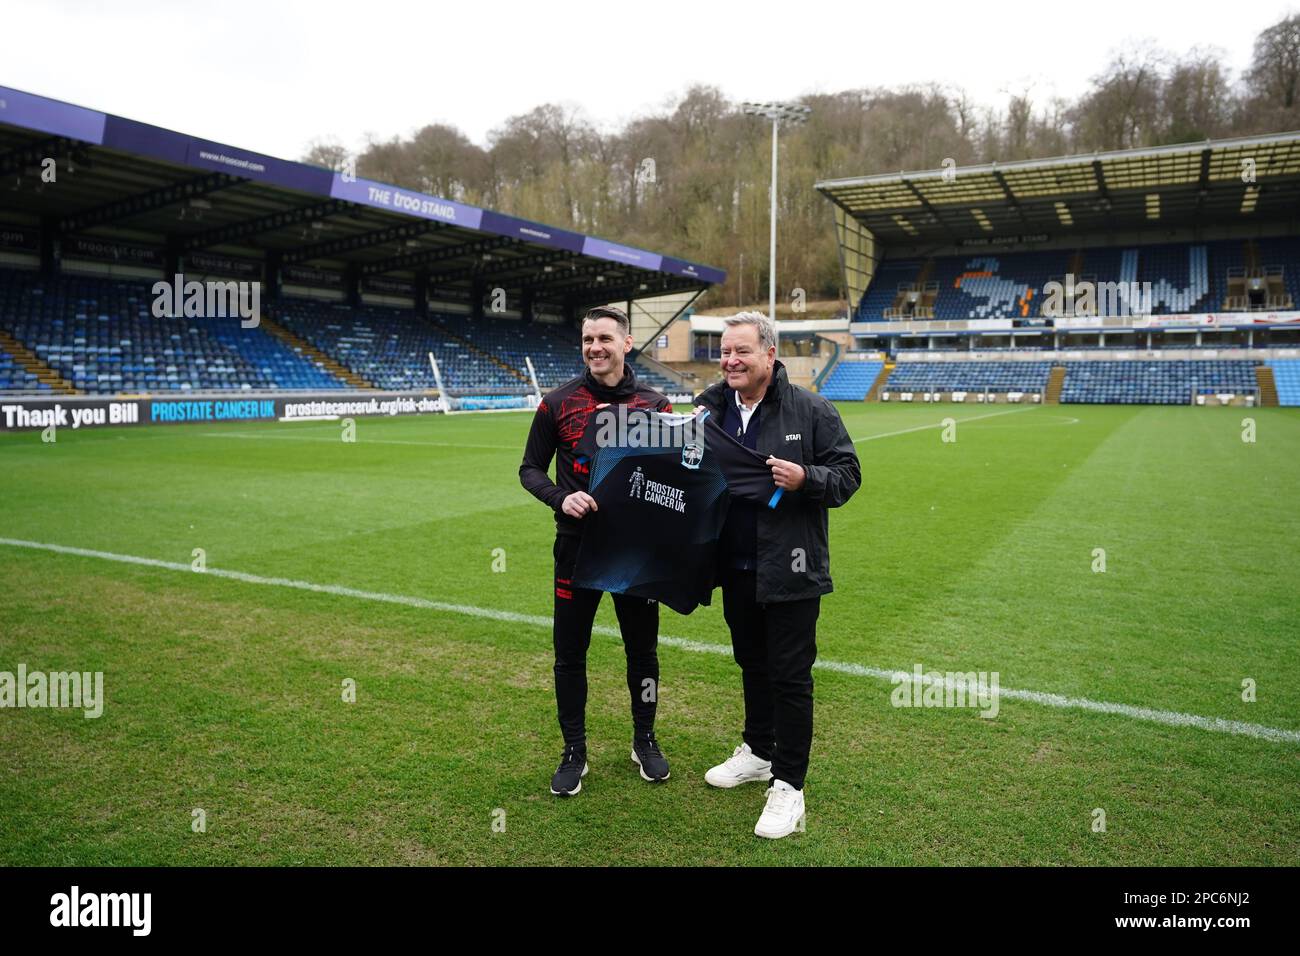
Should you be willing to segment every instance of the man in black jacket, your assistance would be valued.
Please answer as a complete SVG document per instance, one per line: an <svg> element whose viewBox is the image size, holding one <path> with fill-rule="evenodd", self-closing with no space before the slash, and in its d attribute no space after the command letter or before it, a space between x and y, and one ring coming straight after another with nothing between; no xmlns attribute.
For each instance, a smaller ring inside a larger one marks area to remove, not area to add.
<svg viewBox="0 0 1300 956"><path fill-rule="evenodd" d="M585 731L586 656L602 591L572 586L583 517L598 507L588 490L590 459L579 447L596 410L608 403L671 412L667 396L639 383L624 358L633 346L628 316L620 309L602 306L586 314L582 327L583 374L544 395L533 419L519 473L522 486L554 511L556 524L553 640L555 655L554 671L558 718L566 746L550 787L553 795L570 797L581 791L581 778L588 772ZM669 766L656 741L654 730L659 674L657 655L658 603L616 593L612 598L625 646L634 733L631 755L645 781L660 782L669 778ZM557 478L553 482L547 472L554 457Z"/></svg>
<svg viewBox="0 0 1300 956"><path fill-rule="evenodd" d="M854 446L834 405L819 396L791 384L776 354L775 327L765 315L749 312L726 319L721 348L722 381L698 396L695 403L718 416L728 434L764 455L785 498L775 510L733 499L721 541L719 576L735 659L742 669L745 715L743 742L729 759L705 773L708 784L726 789L750 781L771 781L764 810L755 828L755 835L777 839L803 827L804 787L812 736L813 696L812 666L816 656L815 631L821 595L831 592L827 509L845 504L861 484L861 470Z"/></svg>

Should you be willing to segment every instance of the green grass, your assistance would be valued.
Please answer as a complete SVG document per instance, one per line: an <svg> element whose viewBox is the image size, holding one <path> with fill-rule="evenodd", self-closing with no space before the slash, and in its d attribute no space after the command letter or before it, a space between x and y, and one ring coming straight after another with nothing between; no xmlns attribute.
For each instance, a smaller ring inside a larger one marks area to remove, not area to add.
<svg viewBox="0 0 1300 956"><path fill-rule="evenodd" d="M807 833L773 843L753 838L762 788L712 791L702 773L739 742L740 679L731 657L663 646L658 734L674 770L665 786L644 784L627 756L630 728L619 641L597 635L589 659L590 774L578 799L557 801L546 790L561 747L554 714L549 628L0 545L0 670L104 670L107 702L99 720L60 710L0 710L0 863L9 864L1294 864L1300 861L1300 746L1004 698L992 721L972 710L891 708L889 681L818 670ZM937 420L989 415L987 409L842 405L859 445L865 485L831 520L834 594L824 598L818 638L822 658L884 668L999 672L1001 685L1300 730L1300 687L1295 560L1300 532L1300 417L1294 411L1070 406L1019 410L958 424L956 443L942 442ZM0 536L189 563L199 547L212 567L548 617L553 526L548 512L519 488L516 475L527 415L357 421L358 442L341 443L338 424L179 426L60 433L52 445L35 433L0 436ZM684 617L663 611L663 634L724 645L728 639L717 605ZM1240 441L1244 415L1258 420L1258 442ZM207 833L191 832L191 809L206 810ZM340 700L344 678L357 681L357 703ZM1093 808L1106 810L1106 833L1092 833ZM1093 548L1106 549L1106 573L1093 573ZM1242 679L1257 681L1257 701L1241 700ZM493 832L494 809L505 809L506 832ZM505 549L506 572L492 571L496 548ZM597 623L615 625L608 600Z"/></svg>

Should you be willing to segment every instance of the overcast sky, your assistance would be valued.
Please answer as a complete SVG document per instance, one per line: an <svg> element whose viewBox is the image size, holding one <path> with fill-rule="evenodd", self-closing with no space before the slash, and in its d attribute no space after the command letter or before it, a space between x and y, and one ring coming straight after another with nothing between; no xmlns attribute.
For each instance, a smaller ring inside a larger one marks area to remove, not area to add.
<svg viewBox="0 0 1300 956"><path fill-rule="evenodd" d="M223 0L217 3L186 0L5 0L0 22L0 84L282 157L299 158L312 138L332 135L355 150L369 133L384 139L436 121L454 124L480 145L501 120L548 101L580 106L602 129L659 108L694 81L717 85L734 100L793 98L805 93L922 82L961 85L983 104L1003 103L1008 92L1029 89L1036 100L1079 94L1113 52L1147 40L1178 56L1197 46L1217 46L1238 75L1248 64L1254 35L1295 9L1295 4L1263 0L1186 4L1102 0L1008 3L936 0L892 4L855 0L575 2L461 0L453 2Z"/></svg>

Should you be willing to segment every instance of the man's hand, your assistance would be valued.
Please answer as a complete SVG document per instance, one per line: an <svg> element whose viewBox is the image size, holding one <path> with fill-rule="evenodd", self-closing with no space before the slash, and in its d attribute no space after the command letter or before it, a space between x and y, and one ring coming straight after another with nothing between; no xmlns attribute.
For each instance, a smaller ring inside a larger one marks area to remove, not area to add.
<svg viewBox="0 0 1300 956"><path fill-rule="evenodd" d="M769 456L766 463L772 470L773 480L777 487L786 490L795 491L802 487L806 479L806 474L804 468L796 463Z"/></svg>
<svg viewBox="0 0 1300 956"><path fill-rule="evenodd" d="M598 510L597 501L586 492L578 491L567 496L564 500L562 506L563 513L576 519L581 519L587 512Z"/></svg>

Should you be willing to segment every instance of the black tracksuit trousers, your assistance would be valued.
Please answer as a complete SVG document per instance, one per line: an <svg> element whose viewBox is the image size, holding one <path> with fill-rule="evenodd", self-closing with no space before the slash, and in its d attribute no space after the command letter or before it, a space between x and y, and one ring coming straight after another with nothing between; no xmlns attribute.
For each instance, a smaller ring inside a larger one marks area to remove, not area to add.
<svg viewBox="0 0 1300 956"><path fill-rule="evenodd" d="M745 721L743 739L757 756L772 761L772 776L802 791L808 766L813 726L813 688L812 667L816 657L815 633L821 598L759 604L756 599L756 576L754 571L726 570L722 574L724 617L731 633L734 657L742 670Z"/></svg>
<svg viewBox="0 0 1300 956"><path fill-rule="evenodd" d="M571 583L580 539L574 535L557 535L554 549L555 565L555 586L553 632L555 659L554 671L558 718L565 745L585 746L585 709L587 694L586 657L591 638L594 618L604 591L573 588ZM612 594L627 657L627 682L630 698L634 734L641 736L654 730L659 680L657 649L659 606L657 602L625 595Z"/></svg>

